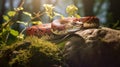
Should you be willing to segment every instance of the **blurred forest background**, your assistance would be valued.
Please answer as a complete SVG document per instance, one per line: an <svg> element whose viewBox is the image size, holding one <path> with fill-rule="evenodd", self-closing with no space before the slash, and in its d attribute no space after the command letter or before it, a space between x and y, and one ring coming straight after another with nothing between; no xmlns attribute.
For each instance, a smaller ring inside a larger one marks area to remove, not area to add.
<svg viewBox="0 0 120 67"><path fill-rule="evenodd" d="M115 29L120 29L120 6L119 8L120 4L120 0L25 0L25 3L23 7L24 7L24 10L33 14L33 12L36 12L41 11L42 13L43 9L44 11L43 4L53 4L55 7L55 11L59 13L65 15L63 16L67 16L65 10L65 9L68 5L73 4L78 7L78 14L83 17L84 16L97 16L99 18L102 25L105 26ZM9 11L13 10L15 10L13 9L18 7L20 2L22 1L20 0L0 0L0 23L1 25L4 21L3 19L3 15L4 15ZM17 15L19 16L15 19L20 20L24 20L25 17L21 15ZM46 20L47 18L46 16L42 16L41 19L42 21L47 22ZM35 19L38 20L40 19Z"/></svg>

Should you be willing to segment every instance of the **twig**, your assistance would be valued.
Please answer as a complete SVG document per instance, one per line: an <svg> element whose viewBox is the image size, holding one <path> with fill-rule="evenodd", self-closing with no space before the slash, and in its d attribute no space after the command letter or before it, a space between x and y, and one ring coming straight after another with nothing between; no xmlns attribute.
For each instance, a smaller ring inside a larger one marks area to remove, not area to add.
<svg viewBox="0 0 120 67"><path fill-rule="evenodd" d="M40 11L36 13L34 12L33 14L36 16L32 18L32 20L41 16L46 12L41 13Z"/></svg>
<svg viewBox="0 0 120 67"><path fill-rule="evenodd" d="M23 6L25 1L26 0L21 0L20 5L19 3L18 8Z"/></svg>
<svg viewBox="0 0 120 67"><path fill-rule="evenodd" d="M39 17L43 15L45 12L43 12L41 13L40 11L36 13L34 12L33 14L36 16L32 17L33 18L29 21L28 22L28 28L30 23L30 22L36 18L39 18L41 20Z"/></svg>

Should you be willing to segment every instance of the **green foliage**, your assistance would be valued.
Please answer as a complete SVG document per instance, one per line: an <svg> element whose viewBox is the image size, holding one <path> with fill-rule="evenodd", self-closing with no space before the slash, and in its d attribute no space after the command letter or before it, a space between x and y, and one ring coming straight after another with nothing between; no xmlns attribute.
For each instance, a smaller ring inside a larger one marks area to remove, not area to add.
<svg viewBox="0 0 120 67"><path fill-rule="evenodd" d="M10 30L10 34L12 34L14 36L18 36L18 31L16 31L12 29Z"/></svg>
<svg viewBox="0 0 120 67"><path fill-rule="evenodd" d="M77 14L78 8L74 5L69 5L68 7L67 5L66 11L68 14L68 16L80 18L81 17Z"/></svg>
<svg viewBox="0 0 120 67"><path fill-rule="evenodd" d="M3 15L3 19L7 22L9 22L9 21L12 19L10 18L15 16L17 12L15 11L9 11L8 10L7 15Z"/></svg>
<svg viewBox="0 0 120 67"><path fill-rule="evenodd" d="M40 21L32 21L32 24L35 25L41 25L43 23Z"/></svg>
<svg viewBox="0 0 120 67"><path fill-rule="evenodd" d="M3 19L8 22L10 20L8 16L7 15L3 15Z"/></svg>
<svg viewBox="0 0 120 67"><path fill-rule="evenodd" d="M22 13L30 17L31 18L32 18L32 14L28 12L23 11L25 12Z"/></svg>
<svg viewBox="0 0 120 67"><path fill-rule="evenodd" d="M46 14L51 18L49 19L52 19L54 15L53 12L53 8L54 8L52 4L45 4L42 6L44 6Z"/></svg>
<svg viewBox="0 0 120 67"><path fill-rule="evenodd" d="M18 34L20 35L16 37L20 40L23 40L25 36L23 35L25 34Z"/></svg>
<svg viewBox="0 0 120 67"><path fill-rule="evenodd" d="M5 44L3 43L8 44L10 44L15 42L16 40L17 42L17 36L19 36L19 32L16 30L12 28L12 25L16 22L14 20L16 16L19 12L19 11L23 10L20 8L15 8L20 10L11 11L7 12L7 15L3 15L3 18L5 22L3 23L0 29L0 44Z"/></svg>
<svg viewBox="0 0 120 67"><path fill-rule="evenodd" d="M40 67L38 66L45 67L52 67L52 65L61 65L62 56L61 58L60 53L60 51L57 45L56 45L52 43L34 36L29 36L31 37L27 37L25 40L17 42L15 44L7 46L8 45L1 46L0 53L0 60L3 62L0 62L0 66L8 67L10 66L15 67L13 66L20 67Z"/></svg>
<svg viewBox="0 0 120 67"><path fill-rule="evenodd" d="M24 39L24 34L23 33L25 30L27 26L29 26L30 21L32 24L33 21L33 24L39 25L37 24L42 24L42 22L38 21L40 22L36 21L36 22L31 20L33 20L33 17L31 13L23 11L23 7L19 7L17 8L13 11L9 11L8 10L7 15L3 15L3 18L5 22L1 25L0 32L0 37L1 41L0 39L0 44L4 44L3 43L7 44L11 44L18 40ZM28 17L30 17L30 20L27 21L29 22L19 21L15 20L16 16L18 16L19 13L21 13L27 16ZM12 28L13 24L17 24L16 23L22 24L26 27L20 32L19 31ZM40 16L38 16L40 14L37 14L37 16L36 15L34 19Z"/></svg>
<svg viewBox="0 0 120 67"><path fill-rule="evenodd" d="M28 23L27 22L17 21L17 23L22 24L25 26L28 26Z"/></svg>
<svg viewBox="0 0 120 67"><path fill-rule="evenodd" d="M25 9L23 7L19 7L14 9L16 11L20 11Z"/></svg>
<svg viewBox="0 0 120 67"><path fill-rule="evenodd" d="M15 16L16 12L14 11L10 11L6 14L8 14L8 16L13 17L11 16Z"/></svg>
<svg viewBox="0 0 120 67"><path fill-rule="evenodd" d="M64 18L64 16L54 11L54 7L55 8L53 5L49 4L44 4L45 11L46 13L50 18L51 19L55 17L56 16L61 16L59 17ZM67 5L66 12L67 12L69 17L75 17L79 18L81 17L77 14L78 8L74 5L69 5L68 7Z"/></svg>
<svg viewBox="0 0 120 67"><path fill-rule="evenodd" d="M1 41L0 39L0 44L7 43L5 44L9 44L16 41L16 36L18 36L18 31L15 30L10 28L11 27L6 27L5 29L4 27L0 33L0 37ZM11 35L11 36L10 37L10 35Z"/></svg>

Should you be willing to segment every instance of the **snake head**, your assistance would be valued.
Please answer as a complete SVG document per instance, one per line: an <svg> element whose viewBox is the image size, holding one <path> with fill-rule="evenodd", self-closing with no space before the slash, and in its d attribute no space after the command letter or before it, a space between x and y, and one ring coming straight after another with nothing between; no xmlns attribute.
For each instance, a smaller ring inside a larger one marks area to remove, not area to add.
<svg viewBox="0 0 120 67"><path fill-rule="evenodd" d="M88 16L86 17L82 17L78 20L81 22L83 22L83 28L86 28L84 29L89 28L98 28L100 24L99 23L99 19L95 16Z"/></svg>

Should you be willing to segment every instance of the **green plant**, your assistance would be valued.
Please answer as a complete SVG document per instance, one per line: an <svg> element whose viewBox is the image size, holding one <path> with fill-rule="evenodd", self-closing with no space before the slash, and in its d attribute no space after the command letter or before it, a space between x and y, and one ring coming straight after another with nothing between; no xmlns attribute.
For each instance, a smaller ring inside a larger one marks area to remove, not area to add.
<svg viewBox="0 0 120 67"><path fill-rule="evenodd" d="M81 17L77 14L78 8L74 5L69 5L68 7L67 5L66 11L68 14L68 16L72 17L76 17L79 18Z"/></svg>
<svg viewBox="0 0 120 67"><path fill-rule="evenodd" d="M54 11L54 7L55 8L53 5L49 4L44 4L45 12L47 15L48 17L49 15L50 19L52 19L56 16L61 16L59 17L64 18L64 15L58 13ZM66 11L68 15L68 17L75 17L79 18L81 17L77 14L78 8L74 5L70 5L66 7Z"/></svg>
<svg viewBox="0 0 120 67"><path fill-rule="evenodd" d="M35 13L34 12L35 16L32 16L32 14L28 12L24 11L23 12L24 8L22 7L24 3L24 0L21 0L21 2L18 7L19 8L16 8L12 11L8 11L6 15L3 15L3 18L5 22L2 24L1 23L0 34L0 45L3 44L11 44L18 40L23 40L25 36L24 36L23 32L27 29L25 28L28 27L30 23L34 25L42 24L42 22L40 21L31 21L36 18L37 18L43 14L39 13L41 12ZM16 20L16 18L19 14L23 14L30 18L27 22L21 21ZM26 27L21 31L19 31L12 28L12 27L14 24L18 24L18 23L22 24Z"/></svg>
<svg viewBox="0 0 120 67"><path fill-rule="evenodd" d="M0 40L1 38L0 44L5 43L7 44L12 42L13 41L9 39L11 38L12 39L13 37L13 40L16 40L16 38L19 34L19 32L11 28L12 24L14 24L13 19L14 21L15 16L17 15L19 11L10 11L6 14L8 15L3 15L3 17L5 21L2 25L0 29ZM19 8L20 8L20 7L19 6Z"/></svg>

